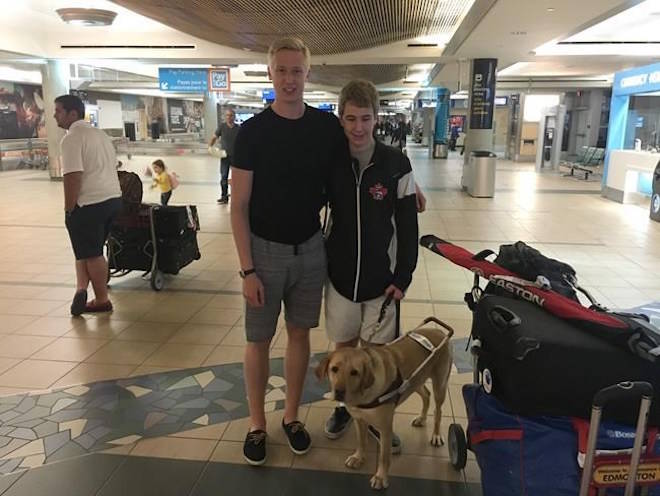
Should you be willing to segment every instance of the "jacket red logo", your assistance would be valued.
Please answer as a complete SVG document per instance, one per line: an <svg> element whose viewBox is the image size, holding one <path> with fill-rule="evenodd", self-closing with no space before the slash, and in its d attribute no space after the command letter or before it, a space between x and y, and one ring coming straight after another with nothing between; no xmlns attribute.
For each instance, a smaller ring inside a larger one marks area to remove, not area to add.
<svg viewBox="0 0 660 496"><path fill-rule="evenodd" d="M387 194L388 193L388 189L381 184L379 183L378 183L370 188L369 187L369 192L374 200L383 200Z"/></svg>

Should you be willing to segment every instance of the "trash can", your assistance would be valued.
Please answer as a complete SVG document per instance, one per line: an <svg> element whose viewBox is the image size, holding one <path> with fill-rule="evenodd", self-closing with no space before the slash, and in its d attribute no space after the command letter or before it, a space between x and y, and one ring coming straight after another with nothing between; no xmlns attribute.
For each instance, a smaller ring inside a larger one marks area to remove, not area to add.
<svg viewBox="0 0 660 496"><path fill-rule="evenodd" d="M652 193L650 209L650 218L655 221L660 222L660 160L657 164L653 174L652 183Z"/></svg>
<svg viewBox="0 0 660 496"><path fill-rule="evenodd" d="M475 197L493 197L495 190L496 160L496 155L489 151L473 151L470 155L468 173L466 180L468 195Z"/></svg>
<svg viewBox="0 0 660 496"><path fill-rule="evenodd" d="M433 154L433 158L446 159L448 156L448 148L447 144L443 143L435 143L434 146Z"/></svg>

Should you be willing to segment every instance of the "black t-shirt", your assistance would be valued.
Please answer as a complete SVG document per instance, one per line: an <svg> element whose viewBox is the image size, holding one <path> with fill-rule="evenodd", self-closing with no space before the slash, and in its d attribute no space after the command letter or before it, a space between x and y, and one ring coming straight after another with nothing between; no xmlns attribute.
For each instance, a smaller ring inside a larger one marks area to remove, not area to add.
<svg viewBox="0 0 660 496"><path fill-rule="evenodd" d="M219 126L215 133L215 137L220 137L221 145L222 149L226 151L228 157L232 157L234 153L236 138L238 134L240 127L238 124L234 124L234 127L229 127L226 123L222 122Z"/></svg>
<svg viewBox="0 0 660 496"><path fill-rule="evenodd" d="M339 161L346 160L348 151L343 132L338 120L334 115L306 105L304 115L298 119L287 119L276 114L270 107L245 122L241 127L236 140L234 161L231 166L244 170L254 171L250 205L250 228L254 234L267 240L287 244L300 244L315 234L320 228L319 210L325 201L324 190L330 168Z"/></svg>

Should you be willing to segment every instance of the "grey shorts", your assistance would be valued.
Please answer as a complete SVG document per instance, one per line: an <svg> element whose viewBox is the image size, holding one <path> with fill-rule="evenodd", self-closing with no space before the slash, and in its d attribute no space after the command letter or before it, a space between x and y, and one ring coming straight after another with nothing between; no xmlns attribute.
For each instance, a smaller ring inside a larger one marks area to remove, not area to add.
<svg viewBox="0 0 660 496"><path fill-rule="evenodd" d="M286 322L298 328L308 329L319 326L319 320L323 288L327 272L324 240L320 231L305 242L295 246L273 242L251 235L252 253L254 267L264 287L265 305L257 308L245 304L245 319L246 337L249 342L261 342L269 340L274 336L283 301Z"/></svg>

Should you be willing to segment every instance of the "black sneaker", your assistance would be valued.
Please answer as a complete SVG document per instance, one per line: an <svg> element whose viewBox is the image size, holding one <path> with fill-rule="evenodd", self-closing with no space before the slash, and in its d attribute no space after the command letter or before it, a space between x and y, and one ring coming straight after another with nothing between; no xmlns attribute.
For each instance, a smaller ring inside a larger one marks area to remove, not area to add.
<svg viewBox="0 0 660 496"><path fill-rule="evenodd" d="M295 421L285 424L283 419L282 423L282 427L287 437L290 448L294 454L302 455L308 452L311 446L311 439L309 433L307 432L303 423L298 421Z"/></svg>
<svg viewBox="0 0 660 496"><path fill-rule="evenodd" d="M401 441L398 435L393 432L392 434L391 449L391 453L395 455L400 454L402 449L401 445ZM369 425L368 430L369 434L380 443L380 432L373 426Z"/></svg>
<svg viewBox="0 0 660 496"><path fill-rule="evenodd" d="M264 464L266 460L266 441L267 433L262 430L256 430L248 433L244 443L243 453L245 461L252 466L259 466Z"/></svg>
<svg viewBox="0 0 660 496"><path fill-rule="evenodd" d="M218 205L219 204L228 204L229 202L229 198L227 197L223 197L217 200Z"/></svg>
<svg viewBox="0 0 660 496"><path fill-rule="evenodd" d="M327 438L332 439L338 439L343 435L350 425L353 419L346 407L340 406L335 408L331 415L325 423L324 432Z"/></svg>
<svg viewBox="0 0 660 496"><path fill-rule="evenodd" d="M74 316L78 316L82 315L85 311L87 303L87 291L84 289L77 291L74 296L70 309L70 313Z"/></svg>

